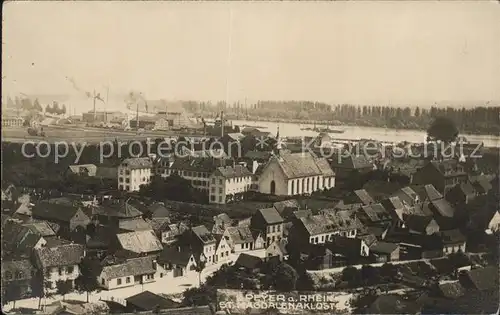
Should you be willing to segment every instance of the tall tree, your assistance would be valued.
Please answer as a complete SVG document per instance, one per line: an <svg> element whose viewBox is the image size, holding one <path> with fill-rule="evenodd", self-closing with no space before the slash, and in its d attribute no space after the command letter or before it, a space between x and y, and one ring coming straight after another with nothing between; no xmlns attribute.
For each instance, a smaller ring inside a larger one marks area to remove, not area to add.
<svg viewBox="0 0 500 315"><path fill-rule="evenodd" d="M93 271L94 270L99 267L100 262L96 259L85 257L80 264L80 273L79 277L75 281L75 287L77 291L86 293L87 304L89 301L89 293L96 291L100 288L96 277Z"/></svg>
<svg viewBox="0 0 500 315"><path fill-rule="evenodd" d="M34 103L33 104L33 108L38 111L40 112L43 111L41 104L40 104L38 99L35 99Z"/></svg>
<svg viewBox="0 0 500 315"><path fill-rule="evenodd" d="M71 292L73 288L72 286L72 282L67 280L60 280L56 282L57 293L63 296L63 300L65 299L65 295Z"/></svg>
<svg viewBox="0 0 500 315"><path fill-rule="evenodd" d="M446 143L449 143L456 140L459 132L455 124L450 118L446 117L436 117L427 130L428 140L435 141L442 141Z"/></svg>

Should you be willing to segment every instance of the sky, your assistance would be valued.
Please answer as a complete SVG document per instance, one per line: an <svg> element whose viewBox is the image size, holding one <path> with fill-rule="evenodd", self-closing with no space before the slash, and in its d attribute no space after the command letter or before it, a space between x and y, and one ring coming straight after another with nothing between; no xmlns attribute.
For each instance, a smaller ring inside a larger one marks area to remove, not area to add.
<svg viewBox="0 0 500 315"><path fill-rule="evenodd" d="M497 1L426 1L301 2L102 2L96 1L74 2L29 2L3 3L2 84L4 95L23 93L30 95L68 95L85 100L84 90L105 93L107 85L112 99L118 100L131 90L142 92L148 99L197 100L253 102L257 100L308 100L332 103L381 104L430 104L442 102L479 105L489 101L500 104L500 6ZM79 91L67 78L73 78Z"/></svg>

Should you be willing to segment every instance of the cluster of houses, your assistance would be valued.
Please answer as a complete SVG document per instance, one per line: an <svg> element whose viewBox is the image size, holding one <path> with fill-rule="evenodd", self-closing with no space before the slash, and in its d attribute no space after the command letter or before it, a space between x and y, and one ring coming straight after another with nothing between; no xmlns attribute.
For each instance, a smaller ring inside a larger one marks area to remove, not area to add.
<svg viewBox="0 0 500 315"><path fill-rule="evenodd" d="M441 257L453 253L467 251L467 238L458 227L455 218L457 210L455 202L463 202L451 193L465 184L457 182L446 197L431 184L404 187L387 198L376 201L365 189L357 190L339 202L322 209L309 209L294 199L274 203L271 207L259 209L250 217L242 220L235 220L225 213L214 216L211 226L202 225L194 226L187 222L173 220L171 211L161 203L147 205L135 200L83 198L60 197L30 203L30 197L25 195L11 201L13 211L2 214L2 249L4 253L2 276L4 283L14 282L21 286L23 294L29 296L35 276L41 277L45 292L57 292L58 282L65 281L74 286L84 257L90 257L97 261L92 272L100 288L108 290L190 275L198 271L197 267L232 262L238 254L263 249L266 257L276 257L294 264L303 264L308 269L323 269L352 264ZM313 169L312 173L302 173L289 165L296 157L281 159L274 156L275 167L268 171L273 180L287 184L280 188L289 193L298 187L317 187L326 178L312 174L319 161L309 160L308 169ZM500 230L500 214L498 210L483 219L482 229L488 234ZM494 181L473 183L475 197L498 188ZM209 178L209 183L218 176L226 176L229 171L218 169ZM10 191L2 191L3 202L9 202ZM239 264L245 265L248 255L240 255ZM147 176L139 171L137 176Z"/></svg>

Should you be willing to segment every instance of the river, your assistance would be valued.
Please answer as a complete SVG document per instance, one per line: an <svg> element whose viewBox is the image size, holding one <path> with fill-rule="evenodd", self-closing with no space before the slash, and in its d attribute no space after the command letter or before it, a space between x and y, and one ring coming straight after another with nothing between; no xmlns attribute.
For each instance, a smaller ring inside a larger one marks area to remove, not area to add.
<svg viewBox="0 0 500 315"><path fill-rule="evenodd" d="M333 138L354 140L363 139L373 139L385 142L401 142L406 141L416 143L423 143L426 139L426 132L417 130L401 130L385 128L371 127L345 126L330 126L330 129L343 130L346 132L339 134L335 133L329 135ZM301 128L314 127L313 125L303 124L255 121L233 120L232 123L239 126L245 125L265 127L261 130L270 132L276 134L278 125L279 127L280 136L287 137L317 136L319 134L313 131L301 130ZM474 135L462 134L468 141L478 143L483 142L486 147L500 147L500 136L484 135ZM320 128L327 128L323 124Z"/></svg>

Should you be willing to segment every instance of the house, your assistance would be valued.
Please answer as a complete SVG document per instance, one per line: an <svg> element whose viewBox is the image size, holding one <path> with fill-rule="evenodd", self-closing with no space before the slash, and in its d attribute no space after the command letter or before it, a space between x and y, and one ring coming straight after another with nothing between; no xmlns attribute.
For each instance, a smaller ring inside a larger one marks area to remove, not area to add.
<svg viewBox="0 0 500 315"><path fill-rule="evenodd" d="M103 225L111 228L115 230L120 228L120 226L125 226L130 225L126 222L131 220L133 224L136 220L142 219L143 214L133 205L129 201L117 200L109 200L103 202L100 206L94 207L94 213L99 223Z"/></svg>
<svg viewBox="0 0 500 315"><path fill-rule="evenodd" d="M294 195L309 194L315 191L335 187L335 174L325 158L317 158L310 153L284 153L273 156L263 168L258 179L258 191L265 194L280 195Z"/></svg>
<svg viewBox="0 0 500 315"><path fill-rule="evenodd" d="M262 236L265 241L265 247L267 248L270 244L276 240L281 240L283 237L283 225L284 221L275 208L267 208L263 209L260 209L252 216L251 221L251 229L258 231L260 231Z"/></svg>
<svg viewBox="0 0 500 315"><path fill-rule="evenodd" d="M431 235L435 233L439 232L439 226L437 222L433 218L428 216L412 215L404 215L404 221L406 226L410 233L427 235Z"/></svg>
<svg viewBox="0 0 500 315"><path fill-rule="evenodd" d="M460 162L454 159L447 159L449 160L431 161L428 163L414 174L412 184L431 184L444 196L457 184L465 182L468 180L468 176Z"/></svg>
<svg viewBox="0 0 500 315"><path fill-rule="evenodd" d="M191 228L190 234L191 238L191 245L197 254L196 259L204 260L207 265L215 263L216 247L216 239L204 225L199 225Z"/></svg>
<svg viewBox="0 0 500 315"><path fill-rule="evenodd" d="M362 238L353 238L335 235L326 242L327 246L332 252L334 254L339 254L344 256L349 259L357 259L361 257L368 257L370 252L369 247Z"/></svg>
<svg viewBox="0 0 500 315"><path fill-rule="evenodd" d="M249 255L245 253L241 253L238 257L234 264L237 267L241 269L245 269L249 271L254 271L252 272L258 271L262 267L263 261L260 257Z"/></svg>
<svg viewBox="0 0 500 315"><path fill-rule="evenodd" d="M56 283L59 281L69 281L74 288L74 281L79 275L79 264L85 255L85 251L83 246L79 244L63 244L65 243L52 246L43 247L35 250L34 253L37 269L43 274L43 278L46 288L49 292L55 292L57 289Z"/></svg>
<svg viewBox="0 0 500 315"><path fill-rule="evenodd" d="M350 177L355 176L358 174L366 174L374 169L374 165L368 161L368 159L363 155L342 154L338 154L329 159L330 165L332 169L335 174L336 178L339 182L344 182L348 181Z"/></svg>
<svg viewBox="0 0 500 315"><path fill-rule="evenodd" d="M222 235L225 231L227 227L233 226L233 221L226 213L222 213L213 217L214 223L215 223L212 229L212 234L218 234Z"/></svg>
<svg viewBox="0 0 500 315"><path fill-rule="evenodd" d="M29 259L8 259L6 256L2 261L2 289L9 290L9 286L15 286L19 288L19 296L22 300L22 298L31 298L32 284L32 278L34 274L35 270Z"/></svg>
<svg viewBox="0 0 500 315"><path fill-rule="evenodd" d="M394 197L398 197L401 202L405 205L410 206L415 206L416 204L421 202L420 196L410 187L408 186L404 187L397 191L391 196Z"/></svg>
<svg viewBox="0 0 500 315"><path fill-rule="evenodd" d="M210 189L210 175L219 167L229 165L233 165L233 161L219 158L207 157L194 157L190 155L177 158L176 157L170 167L163 168L161 175L163 178L175 173L190 182L194 188L200 191L208 193Z"/></svg>
<svg viewBox="0 0 500 315"><path fill-rule="evenodd" d="M392 218L390 214L389 214L381 203L371 203L373 204L366 205L362 207L357 211L357 215L359 219L364 225L369 226L385 226L392 222Z"/></svg>
<svg viewBox="0 0 500 315"><path fill-rule="evenodd" d="M117 245L122 249L136 254L156 254L160 252L163 248L161 243L156 236L153 230L144 230L142 231L137 231L121 233L116 234Z"/></svg>
<svg viewBox="0 0 500 315"><path fill-rule="evenodd" d="M300 210L300 205L296 199L288 199L290 200L286 200L278 202L273 203L273 207L277 210L281 217L283 217L286 221L286 219L290 219L292 216L294 211L296 211Z"/></svg>
<svg viewBox="0 0 500 315"><path fill-rule="evenodd" d="M31 257L34 249L39 249L46 245L47 241L40 233L32 228L26 227L15 221L9 219L4 222L4 225L2 231L2 248L4 257L12 257L16 256L25 257Z"/></svg>
<svg viewBox="0 0 500 315"><path fill-rule="evenodd" d="M108 265L104 265L101 269L97 271L97 281L102 288L109 290L131 286L155 281L154 275L156 271L155 262L152 257L149 256L143 257L132 258L117 262L113 262Z"/></svg>
<svg viewBox="0 0 500 315"><path fill-rule="evenodd" d="M346 204L362 204L365 206L375 203L374 199L373 199L365 189L358 189L360 190L356 190L351 194L343 200L345 205Z"/></svg>
<svg viewBox="0 0 500 315"><path fill-rule="evenodd" d="M455 215L455 208L445 199L438 199L440 200L436 200L429 202L431 203L423 203L429 205L429 207L434 214L435 215L439 217L449 218L453 218Z"/></svg>
<svg viewBox="0 0 500 315"><path fill-rule="evenodd" d="M161 242L164 244L171 244L176 241L178 237L184 233L189 230L189 227L185 224L181 222L180 223L176 223L168 224L162 226L160 231L159 231Z"/></svg>
<svg viewBox="0 0 500 315"><path fill-rule="evenodd" d="M214 236L216 240L216 250L215 261L217 262L221 262L229 260L232 249L229 242L229 237L223 235L217 234L214 235Z"/></svg>
<svg viewBox="0 0 500 315"><path fill-rule="evenodd" d="M130 297L126 298L126 307L129 312L157 311L159 310L176 308L182 305L170 299L169 299L153 293L149 291L144 291Z"/></svg>
<svg viewBox="0 0 500 315"><path fill-rule="evenodd" d="M471 270L462 274L459 278L461 284L466 288L478 290L482 291L487 290L498 289L499 285L499 279L498 266L490 266L483 268L471 269Z"/></svg>
<svg viewBox="0 0 500 315"><path fill-rule="evenodd" d="M250 190L252 182L252 178L253 174L245 167L241 165L219 167L210 175L210 184L209 199L210 203L221 204L225 204L225 203L243 198L242 194Z"/></svg>
<svg viewBox="0 0 500 315"><path fill-rule="evenodd" d="M237 226L235 227L227 227L223 235L223 236L229 245L232 253L238 253L244 251L253 250L254 243L254 239L251 230L249 226Z"/></svg>
<svg viewBox="0 0 500 315"><path fill-rule="evenodd" d="M130 192L135 191L139 191L140 186L143 185L149 184L151 179L153 166L150 157L143 157L141 158L132 158L126 159L119 165L118 170L118 189Z"/></svg>
<svg viewBox="0 0 500 315"><path fill-rule="evenodd" d="M446 254L461 252L465 252L466 244L466 238L457 228L452 230L447 230L439 232L443 245L443 253Z"/></svg>
<svg viewBox="0 0 500 315"><path fill-rule="evenodd" d="M308 244L299 247L289 246L290 254L295 256L298 254L299 259L304 265L307 270L317 270L328 269L336 266L337 255L333 254L331 250L324 244ZM341 265L345 265L345 261L342 261Z"/></svg>
<svg viewBox="0 0 500 315"><path fill-rule="evenodd" d="M457 184L447 192L446 198L450 203L454 205L467 204L477 196L476 192L473 185L469 182L463 182Z"/></svg>
<svg viewBox="0 0 500 315"><path fill-rule="evenodd" d="M50 237L54 237L57 235L46 221L33 221L28 223L24 223L23 226L28 228L29 229L33 232L37 233L41 236L45 238Z"/></svg>
<svg viewBox="0 0 500 315"><path fill-rule="evenodd" d="M50 201L43 201L36 203L32 210L32 215L34 219L37 219L55 223L59 225L61 233L68 233L78 228L86 228L90 222L90 218L85 214L81 206L54 202Z"/></svg>
<svg viewBox="0 0 500 315"><path fill-rule="evenodd" d="M85 176L92 177L96 176L97 170L97 166L93 164L83 164L79 165L70 165L67 170L65 174L70 175Z"/></svg>
<svg viewBox="0 0 500 315"><path fill-rule="evenodd" d="M22 127L24 123L24 119L20 117L9 115L2 115L2 127Z"/></svg>
<svg viewBox="0 0 500 315"><path fill-rule="evenodd" d="M290 234L290 242L297 245L302 244L321 244L332 240L335 235L339 235L352 238L356 237L358 225L354 214L345 216L341 216L341 212L333 212L329 214L324 213L316 215L307 214L299 217L294 221L294 225Z"/></svg>
<svg viewBox="0 0 500 315"><path fill-rule="evenodd" d="M376 256L381 258L376 260L383 262L397 261L399 260L400 252L400 247L398 243L394 243L384 242L379 241L370 247L370 252Z"/></svg>
<svg viewBox="0 0 500 315"><path fill-rule="evenodd" d="M280 240L277 240L270 244L266 250L266 257L279 257L280 262L281 261L288 260L289 256L288 250L286 249L287 243L284 239Z"/></svg>
<svg viewBox="0 0 500 315"><path fill-rule="evenodd" d="M404 232L402 233L392 233L386 237L384 241L392 243L399 243L400 247L400 260L428 259L442 257L443 253L443 246L441 238L436 234L431 235L419 234L409 234Z"/></svg>
<svg viewBox="0 0 500 315"><path fill-rule="evenodd" d="M432 185L431 184L428 184L424 185L416 185L412 186L413 191L415 191L419 196L420 201L422 202L426 202L426 201L430 202L439 200L444 198L442 194Z"/></svg>
<svg viewBox="0 0 500 315"><path fill-rule="evenodd" d="M158 265L162 267L165 271L172 271L172 277L180 277L185 276L193 272L196 266L195 253L188 249L183 248L179 246L165 246L158 258ZM160 277L164 277L161 274Z"/></svg>
<svg viewBox="0 0 500 315"><path fill-rule="evenodd" d="M408 212L407 206L403 204L403 203L399 197L390 197L383 200L382 199L381 204L387 212L392 218L392 225L396 227L401 228L405 227L404 222L403 214L407 214Z"/></svg>

